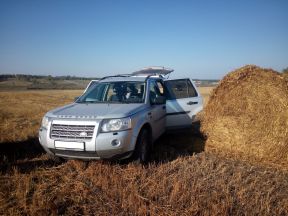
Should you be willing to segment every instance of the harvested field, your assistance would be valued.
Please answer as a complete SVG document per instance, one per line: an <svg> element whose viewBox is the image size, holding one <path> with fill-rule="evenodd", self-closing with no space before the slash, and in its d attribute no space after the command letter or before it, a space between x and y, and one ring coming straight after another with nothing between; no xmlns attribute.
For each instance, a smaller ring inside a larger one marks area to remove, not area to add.
<svg viewBox="0 0 288 216"><path fill-rule="evenodd" d="M213 151L229 153L234 156L262 162L272 163L287 168L288 162L288 82L282 75L270 69L263 69L256 66L248 65L232 72L225 76L218 86L213 92L203 114L202 129L207 137L206 148L207 151Z"/></svg>
<svg viewBox="0 0 288 216"><path fill-rule="evenodd" d="M6 142L11 142L24 141L30 138L36 137L39 129L41 120L43 116L47 111L59 106L66 104L71 103L75 97L80 95L82 91L76 90L49 90L45 91L30 91L8 92L0 92L0 122L1 120L0 129L0 144Z"/></svg>
<svg viewBox="0 0 288 216"><path fill-rule="evenodd" d="M0 214L13 215L56 215L60 214L69 215L192 215L288 215L288 202L287 198L288 188L288 174L280 171L272 170L261 167L255 167L242 162L224 159L210 154L201 153L195 156L185 157L163 164L152 164L146 168L132 164L124 165L101 162L92 162L88 163L76 161L69 161L63 164L56 164L51 168L51 163L43 157L32 161L30 171L20 171L16 168L8 174L2 176L0 188ZM43 164L37 169L33 171L33 162L38 164L41 159Z"/></svg>
<svg viewBox="0 0 288 216"><path fill-rule="evenodd" d="M213 152L203 152L206 145L199 131L195 130L166 135L158 141L153 153L151 163L145 167L124 161L120 163L103 161L84 162L72 160L65 162L54 162L45 155L38 143L37 132L43 114L51 108L65 104L82 92L76 91L27 91L23 92L0 92L1 102L0 112L2 117L1 126L0 161L0 215L135 215L288 215L288 172L282 169L270 168L263 164L252 164L248 161L242 161L236 158L219 156ZM208 101L210 88L200 89L201 93L205 96L204 101ZM20 129L16 126L23 121L27 123ZM33 125L31 121L38 122Z"/></svg>
<svg viewBox="0 0 288 216"><path fill-rule="evenodd" d="M204 106L206 106L206 104L207 104L211 93L214 88L215 87L198 87L198 89L203 98Z"/></svg>

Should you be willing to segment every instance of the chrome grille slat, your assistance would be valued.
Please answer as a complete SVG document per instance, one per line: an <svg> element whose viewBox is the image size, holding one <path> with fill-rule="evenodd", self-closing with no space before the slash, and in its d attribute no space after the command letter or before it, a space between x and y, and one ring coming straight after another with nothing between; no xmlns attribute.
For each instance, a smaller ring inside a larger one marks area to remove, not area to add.
<svg viewBox="0 0 288 216"><path fill-rule="evenodd" d="M59 139L70 140L91 140L93 136L95 127L95 125L75 125L57 124L52 124L51 129L50 137L55 139L55 138ZM87 133L86 134L85 136L82 136L79 134L83 132Z"/></svg>

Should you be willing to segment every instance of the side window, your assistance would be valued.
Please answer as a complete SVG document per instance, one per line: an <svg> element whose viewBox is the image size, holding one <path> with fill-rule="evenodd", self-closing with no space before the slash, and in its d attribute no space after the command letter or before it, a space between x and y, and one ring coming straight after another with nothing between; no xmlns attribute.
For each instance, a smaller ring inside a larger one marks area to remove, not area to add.
<svg viewBox="0 0 288 216"><path fill-rule="evenodd" d="M187 84L186 80L170 80L172 81L167 81L168 87L170 90L171 99L187 98L188 96L188 91Z"/></svg>
<svg viewBox="0 0 288 216"><path fill-rule="evenodd" d="M198 95L196 90L192 84L190 80L187 80L188 87L188 91L189 97L197 97Z"/></svg>
<svg viewBox="0 0 288 216"><path fill-rule="evenodd" d="M195 89L189 79L180 79L178 80L174 80L166 81L166 85L168 90L168 99L179 99L184 98L193 97L197 96L197 93Z"/></svg>
<svg viewBox="0 0 288 216"><path fill-rule="evenodd" d="M160 95L163 96L164 96L164 87L162 83L163 82L157 81L156 80L156 84L159 90Z"/></svg>
<svg viewBox="0 0 288 216"><path fill-rule="evenodd" d="M149 94L150 98L150 102L152 101L159 96L163 96L164 94L164 88L161 82L158 81L154 82L156 81L152 81L150 84ZM158 87L159 85L160 87L160 88ZM162 90L162 94L161 92Z"/></svg>

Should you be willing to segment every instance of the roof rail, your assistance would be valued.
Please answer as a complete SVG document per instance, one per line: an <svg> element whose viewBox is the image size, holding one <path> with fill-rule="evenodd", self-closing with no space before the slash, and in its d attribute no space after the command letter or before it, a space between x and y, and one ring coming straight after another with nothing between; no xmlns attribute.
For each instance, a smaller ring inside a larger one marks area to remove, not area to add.
<svg viewBox="0 0 288 216"><path fill-rule="evenodd" d="M149 74L151 75L147 75L146 79L145 77L145 83L150 77L155 76L159 76L159 78L164 78L162 79L166 78L161 74Z"/></svg>
<svg viewBox="0 0 288 216"><path fill-rule="evenodd" d="M138 71L136 71L130 74L121 74L109 76L106 76L100 79L99 81L109 78L114 77L123 77L140 76L146 76L145 82L146 81L152 76L158 76L161 78L165 78L165 76L170 74L170 73L174 71L173 69L167 68L160 66L153 66L151 67L147 67L142 69Z"/></svg>
<svg viewBox="0 0 288 216"><path fill-rule="evenodd" d="M133 75L131 74L120 74L116 75L106 76L100 79L99 81L109 78L116 77L129 77Z"/></svg>

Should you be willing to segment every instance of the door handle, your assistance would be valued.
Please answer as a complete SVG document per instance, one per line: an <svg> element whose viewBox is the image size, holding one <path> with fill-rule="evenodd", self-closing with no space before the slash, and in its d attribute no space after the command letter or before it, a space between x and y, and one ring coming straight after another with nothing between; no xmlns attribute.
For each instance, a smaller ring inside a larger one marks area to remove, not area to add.
<svg viewBox="0 0 288 216"><path fill-rule="evenodd" d="M198 104L198 102L189 101L187 104L187 105L191 105Z"/></svg>

